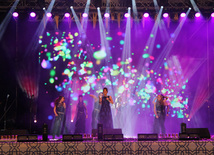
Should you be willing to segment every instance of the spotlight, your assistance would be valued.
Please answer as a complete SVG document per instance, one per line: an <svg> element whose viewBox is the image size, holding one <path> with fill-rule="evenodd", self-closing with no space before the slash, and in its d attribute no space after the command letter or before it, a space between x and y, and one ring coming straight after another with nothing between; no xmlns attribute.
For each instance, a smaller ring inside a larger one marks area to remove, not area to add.
<svg viewBox="0 0 214 155"><path fill-rule="evenodd" d="M189 7L189 11L190 10L193 8Z"/></svg>
<svg viewBox="0 0 214 155"><path fill-rule="evenodd" d="M36 18L36 13L35 12L31 12L30 15L30 16L34 18L35 16Z"/></svg>
<svg viewBox="0 0 214 155"><path fill-rule="evenodd" d="M66 5L72 7L70 6L74 6L74 0L66 0L65 3L66 1Z"/></svg>
<svg viewBox="0 0 214 155"><path fill-rule="evenodd" d="M102 7L102 0L94 0L94 4L97 9L99 8L97 7Z"/></svg>
<svg viewBox="0 0 214 155"><path fill-rule="evenodd" d="M20 15L16 12L14 12L13 14L13 18L14 16L15 18L19 16Z"/></svg>
<svg viewBox="0 0 214 155"><path fill-rule="evenodd" d="M33 120L34 118L34 123L37 123L36 115L34 115Z"/></svg>
<svg viewBox="0 0 214 155"><path fill-rule="evenodd" d="M195 12L195 17L197 17L197 18L201 16L201 15L198 11L196 14Z"/></svg>
<svg viewBox="0 0 214 155"><path fill-rule="evenodd" d="M81 15L85 18L89 16L88 15L87 13L83 13L83 15Z"/></svg>
<svg viewBox="0 0 214 155"><path fill-rule="evenodd" d="M163 9L163 6L160 7Z"/></svg>
<svg viewBox="0 0 214 155"><path fill-rule="evenodd" d="M130 15L129 13L125 13L125 15L123 15L127 18L131 16Z"/></svg>
<svg viewBox="0 0 214 155"><path fill-rule="evenodd" d="M73 9L73 6L70 6L71 9Z"/></svg>
<svg viewBox="0 0 214 155"><path fill-rule="evenodd" d="M212 12L211 17L214 18L214 13L213 14Z"/></svg>
<svg viewBox="0 0 214 155"><path fill-rule="evenodd" d="M100 10L100 7L97 7L97 10Z"/></svg>
<svg viewBox="0 0 214 155"><path fill-rule="evenodd" d="M168 13L164 13L163 16L165 18L166 18L170 15Z"/></svg>
<svg viewBox="0 0 214 155"><path fill-rule="evenodd" d="M110 16L110 14L109 13L105 13L104 16L105 18L109 18Z"/></svg>
<svg viewBox="0 0 214 155"><path fill-rule="evenodd" d="M36 0L38 5L39 5L40 8L43 8L43 11L46 5L45 2L46 4L45 0Z"/></svg>
<svg viewBox="0 0 214 155"><path fill-rule="evenodd" d="M46 15L46 16L50 18L52 15L49 11Z"/></svg>
<svg viewBox="0 0 214 155"><path fill-rule="evenodd" d="M146 18L149 17L149 13L144 13L144 17Z"/></svg>
<svg viewBox="0 0 214 155"><path fill-rule="evenodd" d="M44 8L43 6L43 10L46 10L45 6Z"/></svg>
<svg viewBox="0 0 214 155"><path fill-rule="evenodd" d="M128 7L129 11L131 8L132 7Z"/></svg>
<svg viewBox="0 0 214 155"><path fill-rule="evenodd" d="M181 12L180 17L182 17L182 18L186 16L186 13L182 13Z"/></svg>
<svg viewBox="0 0 214 155"><path fill-rule="evenodd" d="M64 15L66 18L70 17L70 14L69 13L65 13Z"/></svg>

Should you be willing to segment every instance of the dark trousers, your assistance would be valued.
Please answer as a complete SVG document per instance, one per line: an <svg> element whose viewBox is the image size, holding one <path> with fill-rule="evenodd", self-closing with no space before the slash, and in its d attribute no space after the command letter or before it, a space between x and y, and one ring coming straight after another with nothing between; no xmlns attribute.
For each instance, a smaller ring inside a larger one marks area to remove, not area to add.
<svg viewBox="0 0 214 155"><path fill-rule="evenodd" d="M61 133L62 125L62 124L64 120L64 114L59 114L59 115L55 117L53 131L53 139L55 136L56 135L59 137Z"/></svg>
<svg viewBox="0 0 214 155"><path fill-rule="evenodd" d="M157 112L158 118L155 117L154 123L154 127L153 131L154 133L158 133L159 135L161 129L161 133L164 134L166 133L165 128L165 113L163 113Z"/></svg>

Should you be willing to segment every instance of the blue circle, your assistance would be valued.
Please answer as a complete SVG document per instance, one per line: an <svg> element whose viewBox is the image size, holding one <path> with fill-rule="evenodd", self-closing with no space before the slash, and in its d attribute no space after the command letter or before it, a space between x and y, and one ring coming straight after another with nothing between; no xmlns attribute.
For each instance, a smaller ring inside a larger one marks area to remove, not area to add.
<svg viewBox="0 0 214 155"><path fill-rule="evenodd" d="M48 117L48 120L52 120L53 118L52 114L51 116L50 114Z"/></svg>
<svg viewBox="0 0 214 155"><path fill-rule="evenodd" d="M160 46L162 45L158 44L155 46L159 49L162 47Z"/></svg>

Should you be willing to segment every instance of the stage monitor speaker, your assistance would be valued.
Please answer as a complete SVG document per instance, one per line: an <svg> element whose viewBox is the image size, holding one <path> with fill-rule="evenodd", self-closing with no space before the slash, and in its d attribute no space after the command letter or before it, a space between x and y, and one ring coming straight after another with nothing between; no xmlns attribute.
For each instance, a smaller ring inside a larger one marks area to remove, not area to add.
<svg viewBox="0 0 214 155"><path fill-rule="evenodd" d="M45 122L43 125L43 136L42 134L43 141L48 141L48 126Z"/></svg>
<svg viewBox="0 0 214 155"><path fill-rule="evenodd" d="M103 140L106 141L123 141L124 139L123 138L123 134L104 134L103 136Z"/></svg>
<svg viewBox="0 0 214 155"><path fill-rule="evenodd" d="M186 133L191 134L198 134L201 140L202 139L210 139L210 133L208 129L209 128L186 128Z"/></svg>
<svg viewBox="0 0 214 155"><path fill-rule="evenodd" d="M200 138L198 134L196 133L179 133L179 140L199 140Z"/></svg>
<svg viewBox="0 0 214 155"><path fill-rule="evenodd" d="M122 134L122 129L103 129L103 134ZM95 136L99 134L97 134L97 129L92 129L92 133L93 137L97 137Z"/></svg>
<svg viewBox="0 0 214 155"><path fill-rule="evenodd" d="M0 135L28 135L29 134L27 130L15 129L17 130L8 130L0 131Z"/></svg>
<svg viewBox="0 0 214 155"><path fill-rule="evenodd" d="M103 138L103 124L98 124L97 127L98 131L97 129L98 140L102 140Z"/></svg>
<svg viewBox="0 0 214 155"><path fill-rule="evenodd" d="M83 141L83 138L81 134L65 134L67 135L63 135L63 141Z"/></svg>
<svg viewBox="0 0 214 155"><path fill-rule="evenodd" d="M186 133L186 124L185 123L181 123L181 133Z"/></svg>
<svg viewBox="0 0 214 155"><path fill-rule="evenodd" d="M138 141L153 141L158 140L158 134L138 134Z"/></svg>
<svg viewBox="0 0 214 155"><path fill-rule="evenodd" d="M18 135L17 138L17 142L37 142L38 140L38 135Z"/></svg>

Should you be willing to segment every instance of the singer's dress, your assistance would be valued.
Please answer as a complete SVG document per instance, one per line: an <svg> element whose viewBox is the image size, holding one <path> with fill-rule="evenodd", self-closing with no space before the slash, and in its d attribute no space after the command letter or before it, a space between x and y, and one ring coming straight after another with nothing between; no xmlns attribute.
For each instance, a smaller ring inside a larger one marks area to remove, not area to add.
<svg viewBox="0 0 214 155"><path fill-rule="evenodd" d="M104 97L106 96L102 97L102 102L100 111L99 116L99 123L102 124L103 124L103 128L108 129L112 129L113 127L112 115L111 110L110 103L106 98L108 97L109 99L109 96Z"/></svg>
<svg viewBox="0 0 214 155"><path fill-rule="evenodd" d="M164 133L165 135L165 127L164 123L165 125L166 110L165 111L166 107L166 106L162 104L157 100L156 103L156 113L157 111L158 118L155 117L154 124L154 131L152 132L156 133L160 133L160 129L163 135Z"/></svg>
<svg viewBox="0 0 214 155"><path fill-rule="evenodd" d="M78 134L84 134L85 132L86 115L85 113L86 109L84 105L84 103L78 103L77 119L76 121L75 128L75 133Z"/></svg>
<svg viewBox="0 0 214 155"><path fill-rule="evenodd" d="M94 103L94 108L92 114L92 129L96 129L97 127L98 120L100 108L102 106L98 103L100 102L98 101Z"/></svg>

